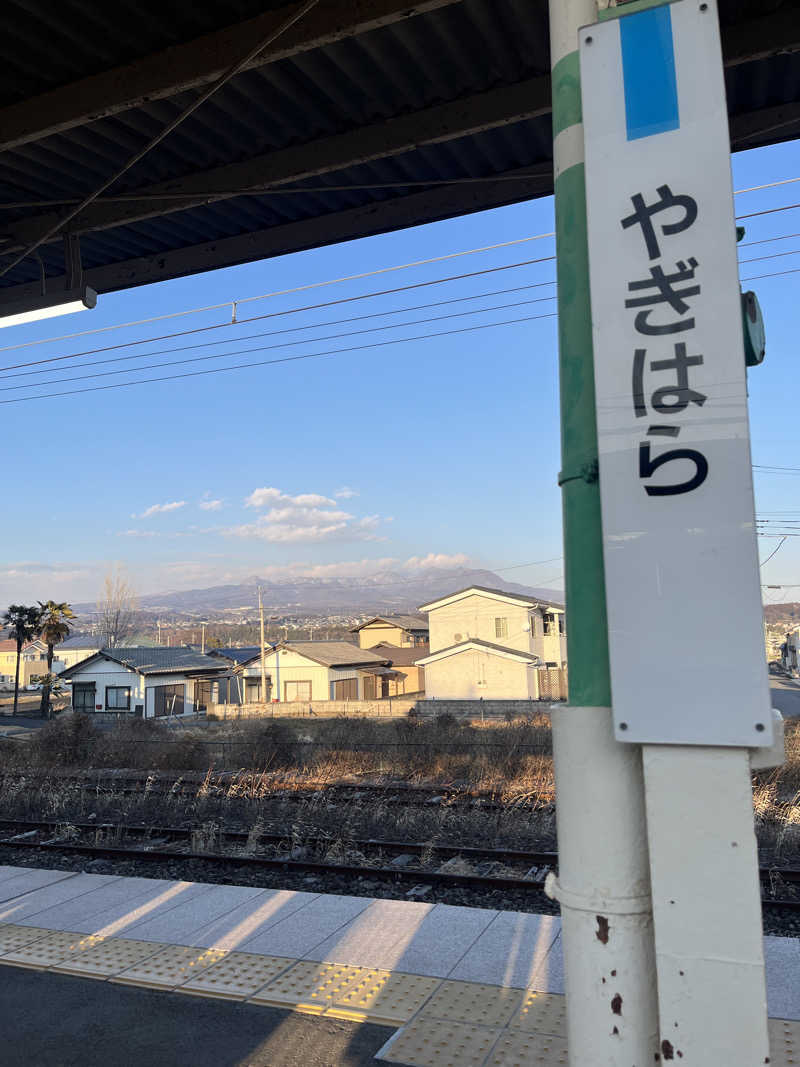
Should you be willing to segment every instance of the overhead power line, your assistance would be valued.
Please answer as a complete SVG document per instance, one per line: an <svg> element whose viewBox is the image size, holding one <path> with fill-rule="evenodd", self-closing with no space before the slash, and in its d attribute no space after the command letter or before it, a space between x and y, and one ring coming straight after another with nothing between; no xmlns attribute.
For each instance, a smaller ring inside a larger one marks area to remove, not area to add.
<svg viewBox="0 0 800 1067"><path fill-rule="evenodd" d="M229 366L120 383L69 390L31 396L0 400L0 405L7 405L92 392L109 390L173 380L209 375L241 369L300 361L373 349L386 346L461 334L503 326L515 325L539 319L557 317L553 314L543 316L529 316L487 324L483 324L451 330L348 347L269 360L238 364Z"/></svg>

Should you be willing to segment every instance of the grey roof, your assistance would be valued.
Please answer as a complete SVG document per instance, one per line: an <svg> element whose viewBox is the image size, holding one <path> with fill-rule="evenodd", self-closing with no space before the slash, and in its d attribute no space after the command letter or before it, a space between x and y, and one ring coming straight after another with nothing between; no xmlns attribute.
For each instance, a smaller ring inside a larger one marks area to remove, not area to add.
<svg viewBox="0 0 800 1067"><path fill-rule="evenodd" d="M414 646L397 647L387 643L380 643L369 650L390 660L393 666L409 666L426 657L431 653L429 644Z"/></svg>
<svg viewBox="0 0 800 1067"><path fill-rule="evenodd" d="M429 656L439 655L446 652L450 652L469 645L477 645L491 651L495 651L514 655L527 660L532 663L539 662L541 658L534 654L526 652L512 647L500 645L495 643L476 638L468 638L463 641L457 643L429 654Z"/></svg>
<svg viewBox="0 0 800 1067"><path fill-rule="evenodd" d="M356 667L365 664L386 664L389 657L378 655L369 650L364 650L348 641L318 641L286 642L279 644L277 648L293 651L324 666L333 668ZM258 653L251 658L250 662L258 657Z"/></svg>
<svg viewBox="0 0 800 1067"><path fill-rule="evenodd" d="M248 662L260 654L260 646L244 646L236 648L220 648L210 649L207 654L212 657L226 659L237 664Z"/></svg>
<svg viewBox="0 0 800 1067"><path fill-rule="evenodd" d="M98 650L103 646L103 638L99 636L94 636L81 634L79 635L73 635L61 642L56 647L56 653L62 649L70 649L81 650L85 649Z"/></svg>
<svg viewBox="0 0 800 1067"><path fill-rule="evenodd" d="M515 600L530 606L544 606L563 611L565 605L532 595L530 596L509 592L501 589L486 587L478 585L471 585L449 593L443 594L428 601L426 605L421 606L420 610L424 610L431 604L456 596L474 591L494 594Z"/></svg>
<svg viewBox="0 0 800 1067"><path fill-rule="evenodd" d="M373 617L355 627L351 628L351 632L357 632L369 625L376 622L383 622L410 631L423 631L427 632L429 628L429 624L427 619L420 615L388 614Z"/></svg>
<svg viewBox="0 0 800 1067"><path fill-rule="evenodd" d="M141 647L141 646L100 649L97 654L62 672L61 677L69 677L78 672L86 669L99 658L111 660L129 667L144 675L206 671L210 673L219 674L227 669L226 665L218 659L196 652L189 648Z"/></svg>

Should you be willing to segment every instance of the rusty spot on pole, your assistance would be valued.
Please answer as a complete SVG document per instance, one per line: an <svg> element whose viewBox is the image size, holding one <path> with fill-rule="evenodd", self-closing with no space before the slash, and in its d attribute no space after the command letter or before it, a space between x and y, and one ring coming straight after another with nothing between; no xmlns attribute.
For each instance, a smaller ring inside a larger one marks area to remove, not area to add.
<svg viewBox="0 0 800 1067"><path fill-rule="evenodd" d="M612 999L611 1004L611 1008L613 1013L617 1015L621 1015L622 1011L623 998L618 992Z"/></svg>
<svg viewBox="0 0 800 1067"><path fill-rule="evenodd" d="M617 1026L615 1024L612 1031L612 1035L619 1035L619 1030Z"/></svg>
<svg viewBox="0 0 800 1067"><path fill-rule="evenodd" d="M598 915L596 916L597 922L596 938L603 944L607 944L609 939L609 922L606 917Z"/></svg>
<svg viewBox="0 0 800 1067"><path fill-rule="evenodd" d="M664 1060L672 1060L674 1057L673 1045L667 1040L663 1040L661 1044L661 1049Z"/></svg>

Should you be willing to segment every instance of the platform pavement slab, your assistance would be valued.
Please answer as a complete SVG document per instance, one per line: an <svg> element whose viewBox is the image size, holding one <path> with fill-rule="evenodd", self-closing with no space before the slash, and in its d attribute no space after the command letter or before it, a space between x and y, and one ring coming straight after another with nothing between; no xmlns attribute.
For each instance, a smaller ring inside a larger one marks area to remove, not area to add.
<svg viewBox="0 0 800 1067"><path fill-rule="evenodd" d="M349 964L374 968L395 969L396 960L403 954L414 939L424 919L435 907L431 904L380 899L374 900L349 924L306 953L303 957L313 961Z"/></svg>
<svg viewBox="0 0 800 1067"><path fill-rule="evenodd" d="M141 920L164 904L177 905L180 893L188 890L196 884L188 882L179 883L163 879L132 878L119 877L109 884L29 915L21 921L21 925L30 925L56 929L67 929L85 933L95 933L104 928L113 927L120 933L133 922Z"/></svg>
<svg viewBox="0 0 800 1067"><path fill-rule="evenodd" d="M417 929L412 940L404 946L400 955L394 949L391 954L394 958L392 968L401 972L446 978L497 916L497 911L437 904L424 918Z"/></svg>
<svg viewBox="0 0 800 1067"><path fill-rule="evenodd" d="M528 987L545 966L548 955L560 931L560 920L554 916L529 913L501 912L491 922L449 975L451 979L522 988Z"/></svg>
<svg viewBox="0 0 800 1067"><path fill-rule="evenodd" d="M261 953L281 957L301 957L354 922L370 903L369 899L332 894L315 896L301 907L293 910L285 906L275 914L273 925L265 926L240 940L236 947L247 953ZM242 936L250 924L246 920L239 923L240 929L235 936Z"/></svg>
<svg viewBox="0 0 800 1067"><path fill-rule="evenodd" d="M21 867L16 869L16 874L10 874L0 882L0 911L4 902L20 897L26 893L75 877L74 872L57 871L38 868L25 868Z"/></svg>
<svg viewBox="0 0 800 1067"><path fill-rule="evenodd" d="M263 889L239 886L213 885L205 887L205 892L183 894L173 907L165 909L159 914L146 916L126 927L124 936L137 940L152 941L190 945L192 936L205 926L241 905L255 909L268 891Z"/></svg>
<svg viewBox="0 0 800 1067"><path fill-rule="evenodd" d="M96 889L112 883L116 878L111 876L87 874L73 874L39 888L30 890L0 903L0 922L20 924L28 917L89 893Z"/></svg>
<svg viewBox="0 0 800 1067"><path fill-rule="evenodd" d="M764 940L768 1010L769 1016L785 1019L800 1019L800 940L788 938L767 936Z"/></svg>

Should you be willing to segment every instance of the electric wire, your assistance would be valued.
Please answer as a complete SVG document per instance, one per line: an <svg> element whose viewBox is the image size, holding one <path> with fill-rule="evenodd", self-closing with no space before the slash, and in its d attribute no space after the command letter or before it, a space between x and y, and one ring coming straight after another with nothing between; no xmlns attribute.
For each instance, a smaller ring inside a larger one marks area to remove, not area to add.
<svg viewBox="0 0 800 1067"><path fill-rule="evenodd" d="M38 339L0 347L0 353L22 348L63 341L124 328L131 328L169 319L223 309L245 303L276 298L314 289L368 278L387 273L424 266L449 260L555 237L554 231L539 234L409 262L307 284L245 298L231 299L215 304L136 320L53 337Z"/></svg>
<svg viewBox="0 0 800 1067"><path fill-rule="evenodd" d="M461 334L503 326L515 325L541 318L557 317L554 313L547 316L530 316L488 324L483 324L451 330L354 346L314 353L308 353L276 359L239 364L166 376L56 392L44 394L0 400L0 405L6 405L100 391L104 391L186 378L204 376L241 369L293 362L373 349L386 346Z"/></svg>
<svg viewBox="0 0 800 1067"><path fill-rule="evenodd" d="M528 300L482 308L465 310L452 313L379 326L370 326L363 329L342 332L314 338L306 338L269 345L260 344L254 347L156 363L133 368L123 368L86 374L0 387L0 392L35 388L128 373L134 370L138 372L149 370L221 359L256 352L262 352L334 340L437 322L453 318L511 309L539 302L538 300ZM555 311L543 315L531 317L540 319L557 317Z"/></svg>
<svg viewBox="0 0 800 1067"><path fill-rule="evenodd" d="M554 260L554 255L484 269L457 275L415 283L405 286L342 298L336 300L282 310L225 323L212 325L144 339L122 342L117 344L70 354L0 367L0 373L32 366L37 366L130 347L136 345L171 339L175 339L208 331L289 315L313 311L381 296L390 295L504 271ZM543 287L555 284L554 280L536 283L536 287Z"/></svg>
<svg viewBox="0 0 800 1067"><path fill-rule="evenodd" d="M544 283L533 284L496 290L438 301L343 318L242 336L224 338L223 340L174 347L63 366L62 370L82 369L113 363L128 362L149 357L220 346L290 333L305 332L312 330L375 318L380 318L480 299L516 293L541 287ZM39 369L0 375L0 382L16 378L36 376L43 372ZM526 303L541 303L555 301L555 296L534 298ZM308 342L321 339L309 337ZM113 347L128 348L127 344Z"/></svg>

